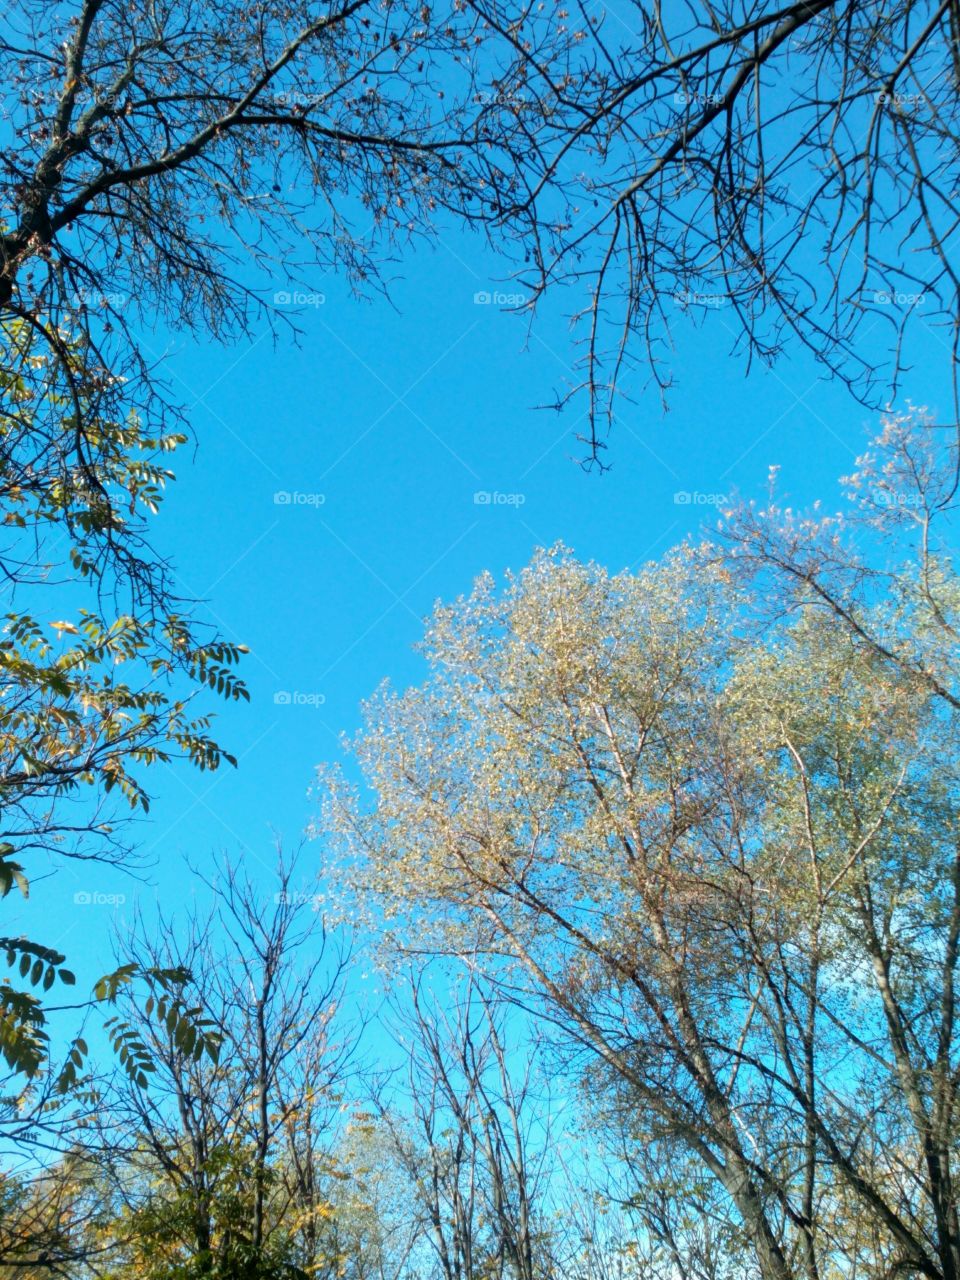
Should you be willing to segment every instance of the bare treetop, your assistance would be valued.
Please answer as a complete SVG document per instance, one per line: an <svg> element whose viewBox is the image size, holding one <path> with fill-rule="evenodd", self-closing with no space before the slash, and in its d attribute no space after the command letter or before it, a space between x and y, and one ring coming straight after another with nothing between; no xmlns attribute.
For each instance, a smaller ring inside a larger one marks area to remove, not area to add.
<svg viewBox="0 0 960 1280"><path fill-rule="evenodd" d="M927 349L955 365L957 336L956 192L958 55L956 6L951 3L882 5L822 0L783 5L727 0L704 3L615 6L599 24L582 5L577 19L591 28L585 42L591 104L574 126L560 121L511 217L533 254L532 285L536 294L560 282L581 288L586 352L579 390L588 389L594 409L589 444L594 458L601 445L597 420L612 419L614 394L626 366L638 355L663 392L671 382L669 331L684 312L699 317L720 309L733 346L749 361L771 362L792 342L807 347L826 374L838 376L865 402L883 401L899 389L903 335L911 318L925 323Z"/></svg>

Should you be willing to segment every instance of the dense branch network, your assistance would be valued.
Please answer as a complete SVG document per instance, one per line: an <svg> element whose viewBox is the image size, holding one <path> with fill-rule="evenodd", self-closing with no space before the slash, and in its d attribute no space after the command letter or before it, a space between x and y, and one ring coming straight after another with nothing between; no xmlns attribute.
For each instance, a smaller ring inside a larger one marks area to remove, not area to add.
<svg viewBox="0 0 960 1280"><path fill-rule="evenodd" d="M6 115L11 138L3 156L0 306L53 336L60 326L82 330L105 370L125 376L125 396L150 395L155 371L133 321L158 314L226 336L272 311L251 263L276 283L279 262L345 269L359 285L373 284L384 247L433 230L444 217L480 227L513 248L531 307L559 284L580 322L581 356L556 403L583 392L590 404L588 458L601 461L604 432L638 359L664 393L670 385L669 340L675 321L715 311L748 361L772 361L793 341L864 400L885 399L899 387L911 317L955 363L958 274L954 254L958 65L956 9L951 0L884 7L863 0L661 5L455 0L442 6L386 0L352 0L334 5L229 3L212 10L180 0L124 5L106 0L52 7L22 1L8 21L3 50L14 72Z"/></svg>

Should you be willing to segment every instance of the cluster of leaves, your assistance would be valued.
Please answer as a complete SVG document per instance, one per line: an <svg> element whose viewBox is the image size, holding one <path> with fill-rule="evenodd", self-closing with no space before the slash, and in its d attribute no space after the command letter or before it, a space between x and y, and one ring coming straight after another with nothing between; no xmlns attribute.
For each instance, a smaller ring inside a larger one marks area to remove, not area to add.
<svg viewBox="0 0 960 1280"><path fill-rule="evenodd" d="M46 1028L46 1019L41 1001L34 991L14 988L8 977L0 981L0 1054L9 1068L30 1078L36 1075L47 1055L49 1038ZM68 985L75 984L75 974L63 966L66 957L60 952L24 938L2 937L0 947L8 968L17 970L20 980L28 983L30 988L49 992L56 982ZM21 866L10 857L14 847L5 842L0 847L0 898L5 898L15 886L27 897L28 885Z"/></svg>
<svg viewBox="0 0 960 1280"><path fill-rule="evenodd" d="M190 975L181 970L151 969L141 975L136 965L128 964L99 982L95 990L98 998L114 999L118 985L132 981L137 976L146 977L150 992L144 1004L144 1017L157 1023L165 1033L176 1052L197 1063L205 1054L214 1064L218 1059L222 1036L215 1021L205 1016L201 1006L187 1004L180 992ZM140 1030L118 1015L107 1020L105 1026L120 1064L138 1087L147 1088L147 1074L157 1071L153 1056Z"/></svg>
<svg viewBox="0 0 960 1280"><path fill-rule="evenodd" d="M237 762L211 735L211 715L193 706L203 689L229 700L245 700L249 693L235 670L246 648L200 626L170 589L170 570L148 543L148 522L157 512L172 473L165 460L186 439L181 433L149 434L133 408L122 409L122 385L99 365L89 344L33 317L0 324L0 569L28 607L7 610L0 645L0 892L29 894L28 860L53 854L124 861L132 852L124 836L125 818L149 810L148 770L180 758L202 771ZM56 980L70 981L59 954L21 938L13 951L21 957L19 977L37 990L19 990L9 979L2 988L3 1016L1 1050L9 1066L33 1078L41 1068L48 1045L42 999ZM212 1043L205 1028L191 1025L188 1010L165 998L174 1033L201 1051ZM115 1025L111 1038L123 1064L140 1079L146 1079L146 1055ZM86 1050L76 1042L58 1082L68 1088L79 1079ZM94 999L112 1000L109 984ZM64 601L76 601L71 615L65 616Z"/></svg>
<svg viewBox="0 0 960 1280"><path fill-rule="evenodd" d="M201 769L215 769L227 756L208 735L209 717L188 715L190 692L202 685L231 700L249 696L233 670L245 648L217 636L203 637L169 591L166 568L146 543L145 516L156 513L171 470L156 461L185 441L183 435L148 436L134 411L123 422L99 413L99 405L112 379L93 362L88 345L56 333L56 357L30 326L16 320L0 328L0 494L11 539L0 553L0 564L37 602L31 611L9 612L0 651L0 792L35 839L55 828L54 802L86 783L108 795L115 787L133 807L148 807L148 794L131 766L156 764L180 753ZM82 606L72 620L36 618L47 598L42 586L55 569L90 589L98 602L122 592L127 604L116 616ZM171 680L183 676L184 694L170 696ZM69 540L65 556L59 546L65 536Z"/></svg>
<svg viewBox="0 0 960 1280"><path fill-rule="evenodd" d="M100 978L94 986L93 998L96 1003L114 1005L123 991L136 984L145 995L142 1005L142 1015L165 1035L177 1053L198 1063L204 1056L215 1064L218 1060L222 1039L220 1028L199 1006L188 1002L184 994L191 979L190 973L182 968L165 968L127 963ZM129 1079L138 1089L149 1087L149 1076L157 1070L153 1051L146 1042L143 1029L118 1013L105 1019L103 1027L118 1062ZM86 1040L76 1037L57 1080L57 1091L63 1095L78 1086L88 1053Z"/></svg>
<svg viewBox="0 0 960 1280"><path fill-rule="evenodd" d="M125 614L111 621L82 609L77 622L57 621L47 624L62 642L58 645L30 613L8 614L4 637L0 642L0 673L5 695L0 708L0 789L25 820L23 830L42 837L57 801L85 784L108 794L116 788L132 808L149 809L149 796L133 767L170 761L176 753L202 769L217 769L222 759L236 763L208 734L209 716L190 716L188 697L170 698L157 679L172 670L173 658L155 648L159 630L150 622ZM187 649L189 632L179 618L168 619L159 632L163 644L185 648L179 659L196 679L230 698L247 698L247 691L229 666L239 658L241 647L217 641ZM155 678L143 688L134 683L146 673ZM62 643L67 636L76 638L72 644ZM131 681L121 678L130 669Z"/></svg>
<svg viewBox="0 0 960 1280"><path fill-rule="evenodd" d="M4 505L2 524L9 535L21 530L33 536L33 554L17 557L18 542L8 540L3 557L6 571L17 580L40 580L44 534L67 531L71 542L68 554L72 568L81 577L95 579L118 567L144 592L158 584L159 566L136 554L146 548L144 517L158 512L166 484L174 478L164 459L187 440L181 431L148 432L127 396L126 378L110 371L83 330L75 334L34 314L28 318L6 316L0 325L0 499Z"/></svg>

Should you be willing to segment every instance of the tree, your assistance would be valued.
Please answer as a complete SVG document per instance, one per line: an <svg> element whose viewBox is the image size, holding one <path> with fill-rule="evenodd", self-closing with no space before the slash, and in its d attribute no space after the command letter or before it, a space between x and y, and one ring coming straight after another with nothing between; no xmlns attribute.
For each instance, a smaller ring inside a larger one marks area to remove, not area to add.
<svg viewBox="0 0 960 1280"><path fill-rule="evenodd" d="M381 1129L389 1138L395 1159L407 1173L422 1237L430 1241L434 1273L442 1280L536 1280L551 1273L551 1255L545 1209L550 1172L549 1092L541 1084L535 1050L520 1048L506 1023L504 1007L473 974L454 974L448 990L430 993L430 972L413 973L395 993L393 1033L408 1054L406 1087L398 1100L382 1093L377 1105Z"/></svg>
<svg viewBox="0 0 960 1280"><path fill-rule="evenodd" d="M25 898L36 869L61 856L128 862L132 853L124 818L150 808L145 771L178 757L205 771L236 760L213 739L208 715L192 705L203 688L236 700L249 696L233 669L245 649L205 626L170 594L164 565L146 552L145 518L157 512L170 471L156 461L184 442L182 436L150 436L134 414L121 421L100 415L95 388L108 374L88 364L75 343L59 359L38 347L35 334L19 320L0 333L0 349L9 360L0 376L0 496L6 540L0 558L12 599L28 605L6 612L0 657L0 896L17 889ZM6 983L0 986L0 1051L8 1065L33 1077L46 1059L46 1016L36 991L73 978L63 954L32 939L4 937L0 942L8 966L17 965L33 991ZM71 619L61 603L50 605L50 578L82 602ZM65 369L72 381L69 395L62 382Z"/></svg>
<svg viewBox="0 0 960 1280"><path fill-rule="evenodd" d="M361 1105L353 1111L334 1150L330 1176L324 1189L325 1211L319 1223L322 1247L317 1256L323 1259L326 1274L349 1280L410 1280L423 1274L420 1263L426 1252L424 1245L425 1224L420 1210L415 1189L403 1160L398 1156L392 1132Z"/></svg>
<svg viewBox="0 0 960 1280"><path fill-rule="evenodd" d="M97 1239L97 1222L110 1209L99 1192L97 1164L79 1143L73 1149L40 1171L14 1173L9 1170L0 1175L0 1202L3 1206L3 1217L0 1226L0 1263L5 1273L19 1280L37 1280L41 1277L97 1274L104 1250Z"/></svg>
<svg viewBox="0 0 960 1280"><path fill-rule="evenodd" d="M556 1272L583 1280L734 1280L756 1274L749 1262L749 1243L733 1228L709 1193L709 1185L694 1171L679 1166L664 1150L632 1147L624 1162L604 1139L604 1129L592 1126L580 1132L591 1157L578 1168L564 1168L560 1186L554 1192L560 1221L555 1232ZM592 1111L591 1100L585 1098L581 1118Z"/></svg>
<svg viewBox="0 0 960 1280"><path fill-rule="evenodd" d="M377 804L367 812L332 777L330 813L360 864L360 882L398 941L460 949L483 928L490 981L510 962L507 983L587 1053L592 1078L629 1118L629 1138L698 1169L721 1195L731 1226L749 1240L764 1280L813 1280L837 1270L880 1277L898 1272L954 1280L960 1264L955 1195L957 1035L953 993L960 919L956 731L951 681L956 661L958 584L948 557L933 535L955 462L948 450L938 465L929 434L895 421L853 478L854 520L878 520L888 538L866 560L843 520L743 510L729 524L733 546L684 547L639 574L609 575L560 551L543 554L500 595L488 577L456 605L437 610L427 635L431 680L401 696L385 691L372 706L356 750ZM777 573L794 591L768 592L768 577Z"/></svg>
<svg viewBox="0 0 960 1280"><path fill-rule="evenodd" d="M378 269L374 241L404 239L428 229L440 208L481 223L495 213L510 160L530 145L512 104L495 91L499 77L518 76L527 56L561 57L564 41L548 29L538 31L525 53L515 52L496 18L457 0L435 12L421 4L351 0L320 10L306 2L251 5L234 0L214 12L177 0L129 5L110 0L82 0L73 12L23 1L9 17L3 48L10 65L6 119L18 142L7 147L1 187L4 224L0 258L0 319L18 320L57 357L63 354L62 330L79 335L86 362L110 373L98 386L98 412L108 417L107 405L148 405L157 424L170 408L157 394L152 359L136 328L144 316L222 337L246 329L253 315L275 316L278 287L300 262L310 289L309 270L343 267L356 282L373 281ZM85 444L81 420L73 450L82 467ZM242 270L247 262L268 272L268 291L261 277Z"/></svg>
<svg viewBox="0 0 960 1280"><path fill-rule="evenodd" d="M120 1001L121 1028L141 1046L150 1085L121 1076L107 1093L100 1147L110 1154L111 1193L120 1210L107 1224L116 1275L275 1278L322 1274L331 1264L325 1252L326 1186L341 1174L334 1157L343 1094L350 1078L358 1028L345 1021L341 1006L349 953L327 934L313 894L297 886L294 860L281 860L272 898L224 861L208 884L214 895L213 912L176 923L140 921L121 949L145 970L160 966L187 975L180 997L196 1024L215 1027L222 1040L217 1057L198 1052L195 1035L172 1016L170 1000L125 998Z"/></svg>

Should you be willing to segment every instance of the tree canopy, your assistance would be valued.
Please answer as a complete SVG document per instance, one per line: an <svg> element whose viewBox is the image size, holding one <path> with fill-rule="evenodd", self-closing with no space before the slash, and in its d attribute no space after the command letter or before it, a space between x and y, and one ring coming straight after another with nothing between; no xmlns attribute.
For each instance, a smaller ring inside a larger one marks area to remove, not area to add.
<svg viewBox="0 0 960 1280"><path fill-rule="evenodd" d="M204 7L185 0L133 4L98 0L69 5L20 0L6 14L2 43L8 68L0 191L0 314L20 317L56 348L58 329L79 330L109 377L98 395L138 400L167 404L137 321L144 316L227 337L276 315L275 298L291 274L315 289L315 272L341 268L361 287L376 280L386 252L449 224L478 228L507 253L531 304L560 287L578 319L579 350L556 401L583 394L589 403L588 459L601 462L606 431L638 359L664 392L673 378L669 338L678 321L721 309L733 346L748 365L804 346L822 369L875 407L895 396L914 347L903 340L919 323L950 374L957 358L954 176L957 154L958 31L953 3L916 0L890 7L854 0L757 3L753 0L651 7L625 0L597 13L582 3L456 0L436 6L393 0L358 0L322 8L302 0Z"/></svg>
<svg viewBox="0 0 960 1280"><path fill-rule="evenodd" d="M608 435L640 375L668 395L675 326L716 313L746 368L799 349L867 405L897 398L920 333L953 382L952 419L893 414L849 478L843 514L731 502L716 530L638 569L611 572L557 545L499 587L489 574L428 622L423 682L373 699L356 745L359 785L325 770L324 846L376 942L395 1004L377 1026L403 1064L360 1062L364 1017L350 1021L352 936L281 858L273 897L226 861L206 884L212 912L137 918L107 974L63 1012L78 1018L64 1042L51 1036L50 1005L77 982L68 955L42 938L0 935L0 1132L22 1158L0 1168L0 1266L15 1275L196 1280L742 1280L959 1280L956 973L960 946L960 588L945 532L960 480L960 279L956 257L960 11L955 0L690 0L682 5L572 0L221 0L13 0L0 20L0 574L9 597L0 642L0 899L22 894L62 858L136 862L129 818L148 811L156 769L178 760L204 771L237 761L214 730L211 696L244 702L243 640L207 624L202 604L182 597L153 522L192 428L154 348L163 330L228 342L264 329L297 337L296 294L338 271L358 293L383 288L389 262L452 227L479 233L502 257L529 314L556 294L574 321L574 347L554 404L585 399L584 463L603 468ZM84 1016L100 1006L108 1066L91 1053ZM555 1076L576 1119L557 1125L550 1106Z"/></svg>
<svg viewBox="0 0 960 1280"><path fill-rule="evenodd" d="M356 750L376 803L368 810L332 779L329 818L343 833L374 922L404 948L468 955L501 991L555 1025L560 1040L579 1046L597 1105L630 1151L657 1151L661 1167L690 1160L720 1191L765 1280L853 1273L953 1276L959 1261L955 1194L957 1030L953 987L960 925L955 698L958 581L937 534L936 504L953 466L949 450L938 459L930 433L897 419L850 479L850 517L798 516L775 506L730 510L719 542L683 547L640 571L612 574L559 548L541 554L501 592L489 577L431 619L424 646L433 674L421 687L376 698Z"/></svg>

